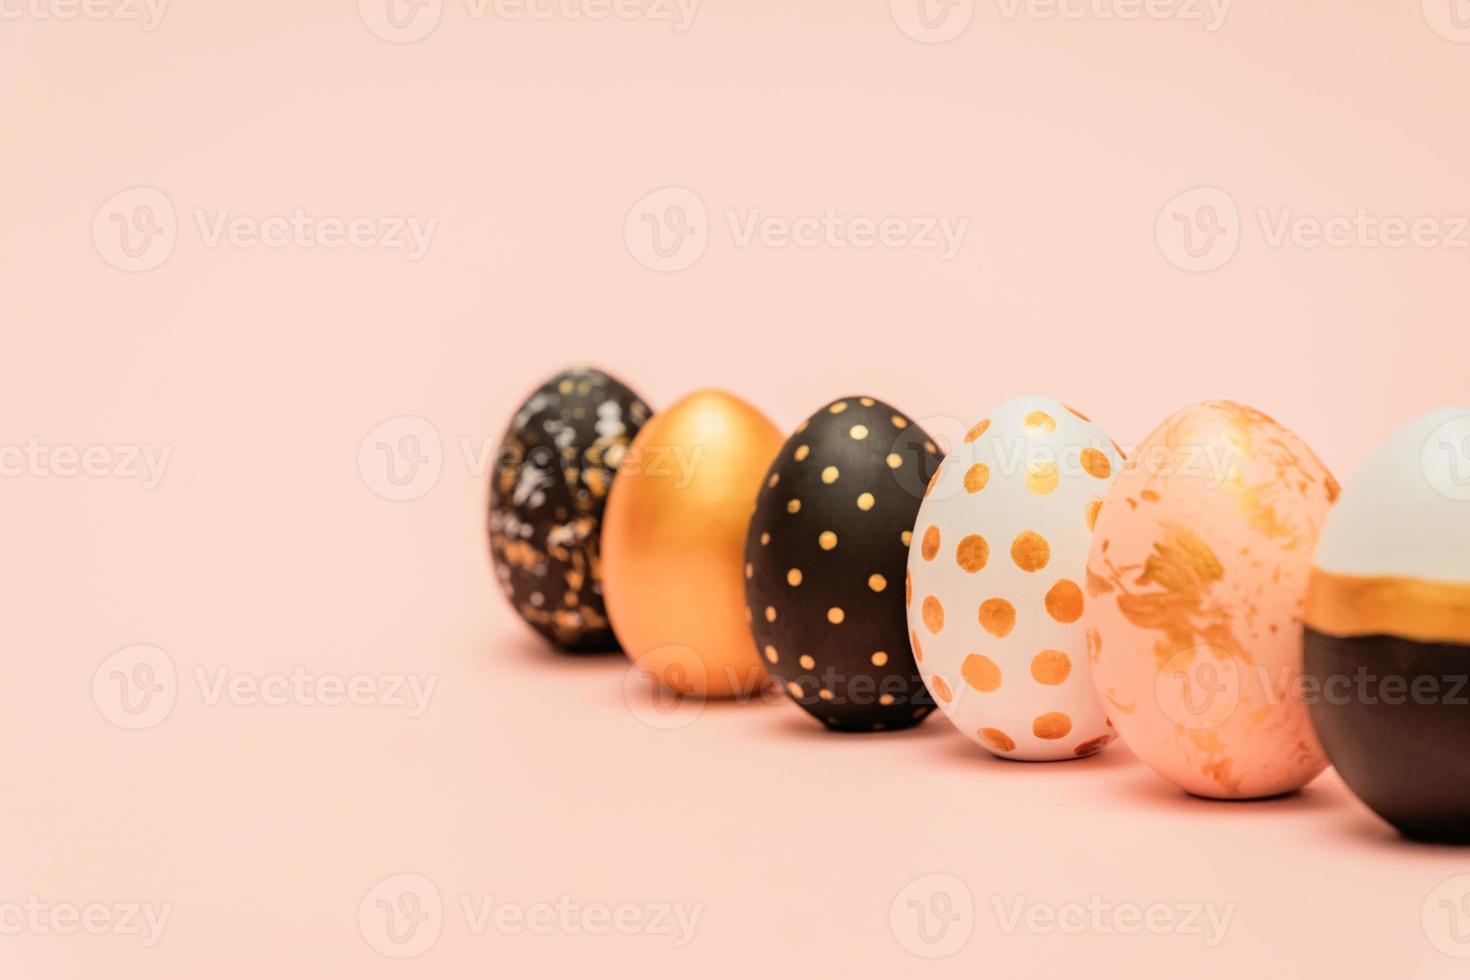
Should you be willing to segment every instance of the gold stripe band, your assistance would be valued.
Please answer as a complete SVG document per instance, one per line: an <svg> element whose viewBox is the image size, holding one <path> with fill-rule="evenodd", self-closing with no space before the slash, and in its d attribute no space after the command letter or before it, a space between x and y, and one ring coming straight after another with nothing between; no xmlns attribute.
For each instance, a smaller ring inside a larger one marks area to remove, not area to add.
<svg viewBox="0 0 1470 980"><path fill-rule="evenodd" d="M1365 577L1336 574L1314 568L1309 582L1305 615L1306 625L1318 632L1338 636L1387 635L1423 642L1470 644L1470 584L1436 581L1393 576Z"/></svg>

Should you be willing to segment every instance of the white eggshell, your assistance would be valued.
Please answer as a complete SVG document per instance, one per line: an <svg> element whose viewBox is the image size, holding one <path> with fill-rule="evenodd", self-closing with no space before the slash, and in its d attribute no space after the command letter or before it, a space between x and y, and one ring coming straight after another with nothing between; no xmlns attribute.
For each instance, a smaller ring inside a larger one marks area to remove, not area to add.
<svg viewBox="0 0 1470 980"><path fill-rule="evenodd" d="M944 461L920 508L910 547L907 590L909 624L921 675L942 709L961 731L991 752L1007 758L1042 761L1083 757L1100 750L1115 735L1093 686L1082 615L1090 539L1099 506L1123 462L1118 449L1097 425L1055 400L1030 396L1006 402L975 427Z"/></svg>

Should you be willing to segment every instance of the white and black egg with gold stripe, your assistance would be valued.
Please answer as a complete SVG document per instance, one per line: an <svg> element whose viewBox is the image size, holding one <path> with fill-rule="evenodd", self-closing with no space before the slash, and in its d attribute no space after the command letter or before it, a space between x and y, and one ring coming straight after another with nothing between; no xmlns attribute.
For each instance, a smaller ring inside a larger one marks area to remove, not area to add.
<svg viewBox="0 0 1470 980"><path fill-rule="evenodd" d="M926 486L943 457L928 434L902 412L869 396L850 396L826 405L801 424L772 463L757 499L746 542L746 594L755 642L768 670L791 699L830 728L845 731L897 730L919 723L935 706L918 672L909 639L905 600L906 565L912 529Z"/></svg>
<svg viewBox="0 0 1470 980"><path fill-rule="evenodd" d="M598 369L571 368L547 380L518 409L502 439L491 481L488 528L491 554L498 582L520 616L553 644L568 651L617 650L617 644L604 607L599 543L607 494L627 447L650 415L647 405L626 385Z"/></svg>

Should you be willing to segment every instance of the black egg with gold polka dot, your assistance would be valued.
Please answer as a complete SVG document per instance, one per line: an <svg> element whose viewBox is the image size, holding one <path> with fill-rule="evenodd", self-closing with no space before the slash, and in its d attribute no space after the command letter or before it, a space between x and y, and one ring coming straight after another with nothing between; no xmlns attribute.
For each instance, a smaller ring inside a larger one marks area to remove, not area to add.
<svg viewBox="0 0 1470 980"><path fill-rule="evenodd" d="M650 414L644 402L622 382L598 370L573 367L547 380L519 408L502 439L491 481L488 525L491 553L498 582L520 616L551 642L568 651L618 650L618 645L607 618L602 593L600 537L607 494L627 448Z"/></svg>
<svg viewBox="0 0 1470 980"><path fill-rule="evenodd" d="M917 670L906 619L906 565L912 530L925 488L943 458L930 436L907 416L873 397L849 396L822 407L798 428L772 463L758 497L746 541L746 594L755 642L769 672L792 700L833 730L865 732L900 729L919 723L935 706Z"/></svg>

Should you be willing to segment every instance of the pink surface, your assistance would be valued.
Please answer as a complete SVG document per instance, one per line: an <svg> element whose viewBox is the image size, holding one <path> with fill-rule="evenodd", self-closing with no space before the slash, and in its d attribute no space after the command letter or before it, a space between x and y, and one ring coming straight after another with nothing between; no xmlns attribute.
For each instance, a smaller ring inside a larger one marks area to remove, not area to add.
<svg viewBox="0 0 1470 980"><path fill-rule="evenodd" d="M0 464L0 624L8 641L0 665L0 976L26 979L298 976L629 975L887 975L924 968L912 899L959 949L934 970L962 976L1462 976L1465 929L1467 853L1401 843L1327 775L1287 801L1234 805L1184 799L1116 746L1085 762L1030 767L993 760L936 717L911 734L830 737L788 704L710 707L682 729L659 731L617 657L570 661L545 653L515 621L491 581L482 531L489 443L529 387L569 360L592 360L622 375L657 408L698 386L734 389L788 428L828 397L868 389L950 439L1004 399L1034 391L1080 405L1126 448L1184 403L1226 396L1267 411L1306 440L1343 481L1383 436L1436 404L1464 402L1467 313L1463 110L1470 51L1448 5L1234 4L1217 31L1187 20L1042 16L1044 5L997 2L925 30L902 2L702 3L687 31L665 21L529 15L426 0L436 27L416 43L388 44L374 3L170 4L150 31L104 1L67 20L62 3L6 4L0 38L6 145L0 195ZM566 898L592 924L622 903L702 905L694 936L512 933L514 910ZM1045 919L1094 898L1126 925L1129 907L1234 906L1222 942L1195 935L1044 930ZM379 898L401 911L398 873L427 877L444 906L436 924L426 889L418 960L389 959ZM167 717L127 714L117 695L140 663L176 680ZM103 936L15 918L31 897L89 914ZM1431 218L1442 245L1388 247L1371 220ZM154 945L122 911L130 903L170 912ZM485 897L512 904L506 928L474 930ZM890 242L918 235L936 248L873 245L874 226L892 216ZM379 444L428 460L389 475ZM435 686L417 717L402 676ZM952 255L936 229L968 220ZM822 228L826 208L857 224ZM1338 244L1311 245L1314 221Z"/></svg>

